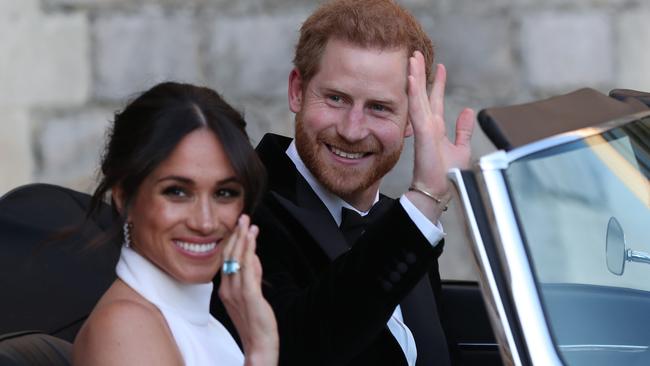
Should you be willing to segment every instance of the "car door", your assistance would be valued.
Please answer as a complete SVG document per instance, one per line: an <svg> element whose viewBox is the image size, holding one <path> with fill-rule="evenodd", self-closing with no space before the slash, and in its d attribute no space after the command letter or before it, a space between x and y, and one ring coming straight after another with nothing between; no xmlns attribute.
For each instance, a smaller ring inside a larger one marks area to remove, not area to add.
<svg viewBox="0 0 650 366"><path fill-rule="evenodd" d="M505 364L524 365L650 365L650 263L648 233L650 226L650 113L642 112L592 127L586 127L484 156L472 170L451 172L450 177L454 181L467 218L468 228L473 238L474 253L480 269L482 290Z"/></svg>

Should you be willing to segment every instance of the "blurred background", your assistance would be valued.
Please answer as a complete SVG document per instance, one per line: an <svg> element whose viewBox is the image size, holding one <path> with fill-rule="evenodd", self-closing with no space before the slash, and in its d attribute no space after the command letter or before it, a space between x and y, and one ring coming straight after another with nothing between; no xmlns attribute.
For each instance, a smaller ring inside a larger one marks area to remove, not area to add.
<svg viewBox="0 0 650 366"><path fill-rule="evenodd" d="M293 135L293 116L287 108L286 86L300 23L318 6L319 1L295 0L0 0L0 195L23 183L48 182L90 192L93 188L106 129L113 116L132 96L163 80L177 80L213 87L246 115L253 145L267 132ZM486 107L522 103L590 86L605 93L616 87L650 91L650 2L641 0L404 0L399 2L414 13L435 42L437 62L445 63L449 72L446 105L447 121L451 135L456 116L464 105L479 110ZM471 279L475 277L461 216L454 203L442 221L449 235L441 266L444 278ZM384 192L397 197L410 182L412 150L408 142L401 161L384 183ZM473 140L475 159L494 149L479 130Z"/></svg>

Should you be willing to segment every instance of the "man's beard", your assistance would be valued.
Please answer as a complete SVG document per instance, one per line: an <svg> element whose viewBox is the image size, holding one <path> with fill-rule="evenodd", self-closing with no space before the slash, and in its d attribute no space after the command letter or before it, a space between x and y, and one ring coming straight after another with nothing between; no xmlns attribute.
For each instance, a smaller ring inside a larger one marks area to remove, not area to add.
<svg viewBox="0 0 650 366"><path fill-rule="evenodd" d="M403 146L403 141L395 151L386 153L377 139L371 135L359 143L351 144L340 138L335 132L331 133L322 132L315 136L309 136L303 125L302 113L296 113L295 143L300 156L305 165L316 178L327 190L344 199L361 193L376 183L394 167L399 159ZM374 164L363 168L338 166L327 163L319 153L319 149L327 149L322 143L335 146L347 152L371 152L374 156Z"/></svg>

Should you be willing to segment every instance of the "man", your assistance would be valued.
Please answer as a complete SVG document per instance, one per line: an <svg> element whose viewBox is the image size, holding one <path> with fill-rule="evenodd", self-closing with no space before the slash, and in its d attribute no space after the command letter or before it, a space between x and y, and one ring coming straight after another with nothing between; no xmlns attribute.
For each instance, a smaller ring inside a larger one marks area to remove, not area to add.
<svg viewBox="0 0 650 366"><path fill-rule="evenodd" d="M280 365L449 365L449 354L437 313L434 293L440 288L437 259L441 253L443 232L437 222L450 197L446 172L451 167L467 164L474 116L472 110L464 110L458 118L455 144L447 140L443 118L443 99L446 75L444 67L438 66L429 98L427 91L432 81L433 48L429 39L415 19L391 0L334 0L322 6L303 23L294 59L295 67L289 75L289 106L296 116L295 141L276 135L265 135L257 150L269 173L269 191L254 218L260 229L258 252L264 271L265 293L276 314L281 339ZM415 164L411 189L397 200L381 196L378 191L382 177L393 168L399 158L405 137L415 137ZM348 230L347 217L355 217L348 209L373 218Z"/></svg>

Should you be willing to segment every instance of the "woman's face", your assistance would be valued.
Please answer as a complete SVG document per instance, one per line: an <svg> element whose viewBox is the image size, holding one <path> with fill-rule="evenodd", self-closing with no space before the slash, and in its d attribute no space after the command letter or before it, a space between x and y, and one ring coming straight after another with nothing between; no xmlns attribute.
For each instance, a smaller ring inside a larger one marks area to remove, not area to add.
<svg viewBox="0 0 650 366"><path fill-rule="evenodd" d="M139 188L127 218L132 224L131 235L133 248L178 281L186 283L204 283L212 280L222 261L222 250L243 209L244 203L244 192L226 155L220 142L210 130L201 127L184 137L169 157L160 164L143 182Z"/></svg>

